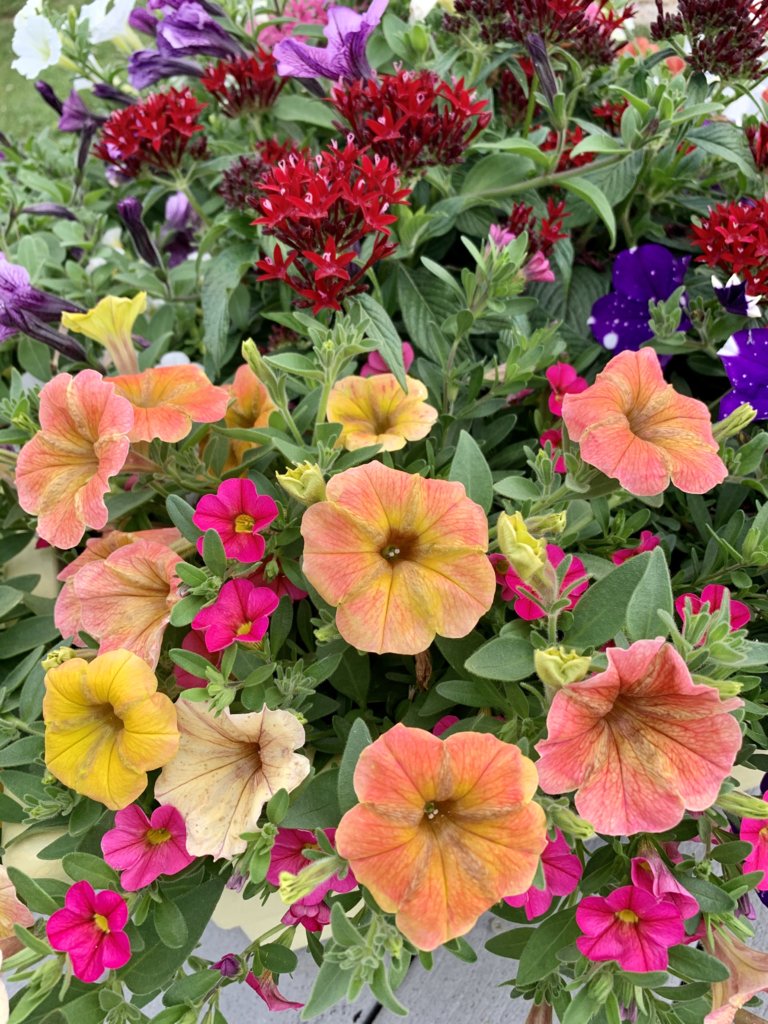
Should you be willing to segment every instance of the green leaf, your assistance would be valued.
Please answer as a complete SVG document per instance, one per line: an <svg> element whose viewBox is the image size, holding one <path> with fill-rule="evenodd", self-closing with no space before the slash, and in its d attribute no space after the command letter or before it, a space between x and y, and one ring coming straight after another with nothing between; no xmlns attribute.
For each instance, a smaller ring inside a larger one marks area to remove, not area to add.
<svg viewBox="0 0 768 1024"><path fill-rule="evenodd" d="M330 106L320 100L291 93L283 93L271 107L271 114L279 120L307 124L326 129L333 129L336 116Z"/></svg>
<svg viewBox="0 0 768 1024"><path fill-rule="evenodd" d="M396 999L390 981L388 968L384 963L380 963L376 969L370 985L371 992L378 1001L391 1013L401 1016L407 1016L408 1012L407 1008Z"/></svg>
<svg viewBox="0 0 768 1024"><path fill-rule="evenodd" d="M18 895L32 912L48 916L59 909L58 903L34 880L16 868L8 866L7 870L8 875L15 888Z"/></svg>
<svg viewBox="0 0 768 1024"><path fill-rule="evenodd" d="M668 629L658 613L663 611L672 616L674 610L672 589L669 571L664 552L660 546L652 551L644 574L631 596L626 612L626 629L629 640L650 639L667 635Z"/></svg>
<svg viewBox="0 0 768 1024"><path fill-rule="evenodd" d="M493 683L475 680L447 680L439 683L435 688L436 692L450 701L469 707L502 707L503 698L498 689Z"/></svg>
<svg viewBox="0 0 768 1024"><path fill-rule="evenodd" d="M227 559L223 543L219 534L215 529L211 528L205 532L203 543L203 559L207 568L216 576L223 578L226 572L227 564Z"/></svg>
<svg viewBox="0 0 768 1024"><path fill-rule="evenodd" d="M752 851L752 844L747 842L739 841L725 842L714 847L710 854L711 858L720 863L741 863Z"/></svg>
<svg viewBox="0 0 768 1024"><path fill-rule="evenodd" d="M465 663L465 670L482 678L510 682L521 680L529 677L534 673L533 649L527 638L510 636L495 638L478 649Z"/></svg>
<svg viewBox="0 0 768 1024"><path fill-rule="evenodd" d="M364 939L362 935L349 919L340 903L334 903L331 912L331 927L334 940L342 946L348 947L364 944Z"/></svg>
<svg viewBox="0 0 768 1024"><path fill-rule="evenodd" d="M298 966L298 958L292 950L278 943L272 943L259 947L259 955L264 967L276 974L294 972Z"/></svg>
<svg viewBox="0 0 768 1024"><path fill-rule="evenodd" d="M726 913L734 910L736 906L736 900L716 885L701 878L695 876L680 879L685 888L695 897L699 904L701 911L705 913Z"/></svg>
<svg viewBox="0 0 768 1024"><path fill-rule="evenodd" d="M338 825L341 815L339 806L338 787L339 769L329 769L314 776L301 791L297 799L292 805L282 823L282 827L308 829L334 827Z"/></svg>
<svg viewBox="0 0 768 1024"><path fill-rule="evenodd" d="M526 946L537 929L530 927L517 927L509 931L494 936L486 942L485 949L498 956L519 960Z"/></svg>
<svg viewBox="0 0 768 1024"><path fill-rule="evenodd" d="M376 344L381 354L403 391L407 391L407 386L401 339L385 309L374 299L369 294L357 295L354 302L361 307L368 319L370 325L366 333Z"/></svg>
<svg viewBox="0 0 768 1024"><path fill-rule="evenodd" d="M0 586L0 617L4 617L22 600L24 596L23 592L8 586Z"/></svg>
<svg viewBox="0 0 768 1024"><path fill-rule="evenodd" d="M19 714L24 721L31 722L38 718L42 711L42 702L45 690L44 681L45 673L39 661L29 673L22 687L19 697Z"/></svg>
<svg viewBox="0 0 768 1024"><path fill-rule="evenodd" d="M557 956L558 950L573 943L581 933L575 919L576 908L571 908L559 912L538 925L529 941L521 954L516 981L518 985L528 985L541 980L560 966Z"/></svg>
<svg viewBox="0 0 768 1024"><path fill-rule="evenodd" d="M324 961L319 971L309 998L301 1014L301 1020L307 1020L312 1019L343 1000L347 992L350 976L350 972L342 970L339 964L328 961Z"/></svg>
<svg viewBox="0 0 768 1024"><path fill-rule="evenodd" d="M197 539L202 535L202 531L193 523L194 508L177 495L169 495L166 500L166 508L169 516L174 525L178 528L184 538L192 543L196 543Z"/></svg>
<svg viewBox="0 0 768 1024"><path fill-rule="evenodd" d="M565 637L567 645L575 648L598 647L614 637L624 626L628 606L634 591L645 573L651 553L643 553L628 560L591 585L579 600L572 613L572 624Z"/></svg>
<svg viewBox="0 0 768 1024"><path fill-rule="evenodd" d="M595 211L605 224L609 232L611 248L616 245L617 231L615 217L609 201L604 192L592 182L583 177L565 178L560 179L561 186L586 202Z"/></svg>
<svg viewBox="0 0 768 1024"><path fill-rule="evenodd" d="M373 741L370 732L363 718L357 718L353 723L348 736L338 773L338 799L340 811L343 814L358 802L353 783L354 771L361 753Z"/></svg>
<svg viewBox="0 0 768 1024"><path fill-rule="evenodd" d="M184 946L187 941L188 936L186 923L182 914L173 901L167 899L160 903L155 905L154 916L154 926L159 937L170 949L178 949Z"/></svg>
<svg viewBox="0 0 768 1024"><path fill-rule="evenodd" d="M669 970L674 974L689 981L717 982L727 980L729 976L729 970L721 961L703 951L688 945L678 945L669 950Z"/></svg>
<svg viewBox="0 0 768 1024"><path fill-rule="evenodd" d="M44 744L43 736L26 736L0 750L0 768L27 765L42 755Z"/></svg>
<svg viewBox="0 0 768 1024"><path fill-rule="evenodd" d="M464 179L461 189L461 196L477 200L503 197L509 193L511 187L531 176L532 164L528 159L515 154L500 153L486 156L472 166Z"/></svg>
<svg viewBox="0 0 768 1024"><path fill-rule="evenodd" d="M438 365L444 365L449 351L449 346L438 325L457 310L457 301L450 289L432 275L420 269L412 269L400 264L398 268L398 304L410 339L417 349Z"/></svg>
<svg viewBox="0 0 768 1024"><path fill-rule="evenodd" d="M252 243L241 242L223 248L219 254L203 265L204 269L201 293L201 302L203 313L205 364L210 376L214 378L225 360L230 322L229 313L229 300L232 293L240 282L246 268L254 262L256 254Z"/></svg>
<svg viewBox="0 0 768 1024"><path fill-rule="evenodd" d="M77 852L64 855L62 859L62 866L67 875L75 881L87 880L96 888L114 888L118 887L119 880L116 872L106 864L102 858L85 852Z"/></svg>
<svg viewBox="0 0 768 1024"><path fill-rule="evenodd" d="M485 457L474 438L466 431L462 429L450 469L449 479L463 484L469 497L484 509L486 514L490 511L493 501L493 483L492 474Z"/></svg>
<svg viewBox="0 0 768 1024"><path fill-rule="evenodd" d="M4 631L0 635L0 659L6 659L25 652L41 644L45 644L60 636L59 632L53 621L53 617L47 615L23 619Z"/></svg>
<svg viewBox="0 0 768 1024"><path fill-rule="evenodd" d="M533 481L526 477L519 475L510 475L496 482L493 486L495 492L505 498L518 501L537 499L540 495L539 489Z"/></svg>
<svg viewBox="0 0 768 1024"><path fill-rule="evenodd" d="M706 124L687 131L686 139L700 149L736 166L749 178L755 178L755 165L744 132L736 125L730 122L713 120Z"/></svg>
<svg viewBox="0 0 768 1024"><path fill-rule="evenodd" d="M202 999L216 984L220 976L216 971L207 968L196 973L184 976L173 983L163 995L163 1004L170 1007L182 1004L194 1003ZM155 1024L159 1018L154 1017L153 1020Z"/></svg>

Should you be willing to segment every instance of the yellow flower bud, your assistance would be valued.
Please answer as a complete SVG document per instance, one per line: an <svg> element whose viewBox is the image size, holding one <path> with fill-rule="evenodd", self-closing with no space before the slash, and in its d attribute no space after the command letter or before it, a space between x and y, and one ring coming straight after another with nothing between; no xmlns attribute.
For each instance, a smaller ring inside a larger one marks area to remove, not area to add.
<svg viewBox="0 0 768 1024"><path fill-rule="evenodd" d="M760 819L768 818L768 802L757 797L746 795L735 790L718 796L716 803L718 807L739 817L746 817Z"/></svg>
<svg viewBox="0 0 768 1024"><path fill-rule="evenodd" d="M308 462L304 462L284 472L275 474L277 481L286 493L306 506L325 500L325 483L322 471L318 465Z"/></svg>
<svg viewBox="0 0 768 1024"><path fill-rule="evenodd" d="M531 530L538 534L545 534L560 535L565 531L567 523L567 512L560 512L539 516L530 517L526 521L526 526Z"/></svg>
<svg viewBox="0 0 768 1024"><path fill-rule="evenodd" d="M534 655L535 671L542 682L550 686L559 688L584 679L589 672L591 661L590 657L581 656L572 651L568 651L561 647L552 647L544 650L535 650Z"/></svg>
<svg viewBox="0 0 768 1024"><path fill-rule="evenodd" d="M571 838L586 841L595 835L595 829L590 823L565 806L553 803L548 809L548 819L565 834Z"/></svg>
<svg viewBox="0 0 768 1024"><path fill-rule="evenodd" d="M83 656L83 652L79 652L71 648L63 647L51 651L42 659L41 664L43 669L47 671L58 666L71 659Z"/></svg>
<svg viewBox="0 0 768 1024"><path fill-rule="evenodd" d="M497 530L499 549L522 580L527 581L546 564L546 545L544 540L535 538L529 532L523 518L518 511L510 515L504 512L499 515Z"/></svg>

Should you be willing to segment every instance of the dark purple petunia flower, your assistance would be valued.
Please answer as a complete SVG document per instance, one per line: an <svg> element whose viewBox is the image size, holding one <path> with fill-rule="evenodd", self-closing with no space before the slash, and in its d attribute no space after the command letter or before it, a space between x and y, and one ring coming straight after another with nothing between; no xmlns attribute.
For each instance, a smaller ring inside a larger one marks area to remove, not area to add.
<svg viewBox="0 0 768 1024"><path fill-rule="evenodd" d="M195 249L195 234L200 225L200 219L192 207L188 198L183 192L178 192L168 198L165 207L165 221L160 230L160 240L170 268L175 267L186 259Z"/></svg>
<svg viewBox="0 0 768 1024"><path fill-rule="evenodd" d="M48 326L51 322L58 324L62 312L83 312L82 308L33 287L28 273L24 267L12 263L0 252L0 342L21 331L74 359L84 359L85 352L78 343Z"/></svg>
<svg viewBox="0 0 768 1024"><path fill-rule="evenodd" d="M159 21L147 8L136 7L130 13L128 17L128 24L135 30L141 33L155 37Z"/></svg>
<svg viewBox="0 0 768 1024"><path fill-rule="evenodd" d="M616 353L625 350L636 350L653 336L649 323L649 302L667 300L683 283L690 257L677 257L664 247L656 244L645 244L619 253L615 259L612 275L613 292L596 300L587 322L598 342L611 352ZM690 321L684 316L678 330L685 331L690 327ZM686 305L684 297L680 305Z"/></svg>
<svg viewBox="0 0 768 1024"><path fill-rule="evenodd" d="M157 44L159 52L166 56L184 56L205 55L223 58L243 56L245 52L236 39L213 18L197 0L190 0L164 16L157 26Z"/></svg>
<svg viewBox="0 0 768 1024"><path fill-rule="evenodd" d="M202 77L204 72L198 65L179 57L167 56L152 50L142 50L132 53L129 59L129 79L132 86L139 91L151 86L162 79L179 75Z"/></svg>
<svg viewBox="0 0 768 1024"><path fill-rule="evenodd" d="M76 91L72 90L64 102L58 127L61 132L88 132L92 133L103 123L107 120L106 116L94 113L89 109Z"/></svg>
<svg viewBox="0 0 768 1024"><path fill-rule="evenodd" d="M58 114L62 115L63 106L61 101L56 94L54 90L49 84L42 80L35 81L35 87L43 100Z"/></svg>
<svg viewBox="0 0 768 1024"><path fill-rule="evenodd" d="M738 316L755 318L761 316L760 307L760 297L747 295L747 283L740 280L738 276L734 274L723 285L714 274L711 279L712 286L716 297L721 306L728 312Z"/></svg>
<svg viewBox="0 0 768 1024"><path fill-rule="evenodd" d="M136 99L119 89L107 83L100 82L93 85L93 94L99 98L123 107L132 105Z"/></svg>
<svg viewBox="0 0 768 1024"><path fill-rule="evenodd" d="M143 222L143 209L141 201L137 197L130 196L120 200L117 204L117 213L130 234L138 256L151 266L158 267L162 265L160 256Z"/></svg>
<svg viewBox="0 0 768 1024"><path fill-rule="evenodd" d="M147 5L147 9L152 10L159 10L165 12L177 10L190 1L188 0L148 0ZM220 6L207 0L198 0L201 7L210 14L214 16L222 16L226 13Z"/></svg>
<svg viewBox="0 0 768 1024"><path fill-rule="evenodd" d="M21 213L38 216L50 216L71 221L76 221L77 217L72 211L63 205L51 202L43 202L41 203L31 204L22 208Z"/></svg>
<svg viewBox="0 0 768 1024"><path fill-rule="evenodd" d="M731 413L743 403L750 403L757 411L757 419L768 419L768 328L755 328L734 333L718 352L732 387L732 391L722 399L720 405L720 417L723 418Z"/></svg>
<svg viewBox="0 0 768 1024"><path fill-rule="evenodd" d="M294 38L284 39L274 47L273 54L278 62L277 72L280 76L310 79L317 77L325 77L333 80L371 78L372 70L366 56L366 47L368 39L380 22L388 4L388 0L374 0L363 16L348 7L335 6L328 9L328 22L323 31L327 41L326 47L314 47Z"/></svg>

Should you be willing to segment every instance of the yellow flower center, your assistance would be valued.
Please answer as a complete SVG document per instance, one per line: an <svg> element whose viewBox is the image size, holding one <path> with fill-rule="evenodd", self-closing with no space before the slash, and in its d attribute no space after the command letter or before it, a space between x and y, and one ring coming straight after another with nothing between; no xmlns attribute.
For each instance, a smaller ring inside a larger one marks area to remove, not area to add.
<svg viewBox="0 0 768 1024"><path fill-rule="evenodd" d="M247 622L242 624L237 628L236 635L241 636L247 634L251 631L252 627L252 622Z"/></svg>
<svg viewBox="0 0 768 1024"><path fill-rule="evenodd" d="M162 828L159 829L151 828L147 830L146 839L149 844L153 846L159 846L170 840L171 834L169 830Z"/></svg>
<svg viewBox="0 0 768 1024"><path fill-rule="evenodd" d="M96 913L93 917L93 922L102 932L106 933L110 932L109 924L107 919L104 915Z"/></svg>
<svg viewBox="0 0 768 1024"><path fill-rule="evenodd" d="M252 533L255 523L254 517L244 513L237 516L234 523L236 533Z"/></svg>
<svg viewBox="0 0 768 1024"><path fill-rule="evenodd" d="M759 834L759 838L764 841L768 841L768 825L760 830Z"/></svg>
<svg viewBox="0 0 768 1024"><path fill-rule="evenodd" d="M429 801L424 808L424 812L427 819L431 822L438 818L440 814L440 808L436 801Z"/></svg>
<svg viewBox="0 0 768 1024"><path fill-rule="evenodd" d="M635 912L629 909L623 909L618 911L616 915L619 920L623 923L634 924L638 922L639 918Z"/></svg>

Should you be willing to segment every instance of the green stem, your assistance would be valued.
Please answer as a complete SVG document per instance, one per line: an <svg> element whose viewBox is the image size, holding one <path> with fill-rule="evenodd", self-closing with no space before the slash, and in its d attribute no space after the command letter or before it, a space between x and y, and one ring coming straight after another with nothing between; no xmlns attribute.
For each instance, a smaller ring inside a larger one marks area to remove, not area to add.
<svg viewBox="0 0 768 1024"><path fill-rule="evenodd" d="M332 371L334 367L327 367L320 395L316 417L313 432L313 443L317 442L317 429L326 421L327 406L331 390L335 381L336 374Z"/></svg>

